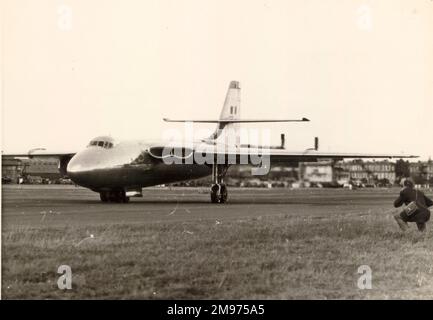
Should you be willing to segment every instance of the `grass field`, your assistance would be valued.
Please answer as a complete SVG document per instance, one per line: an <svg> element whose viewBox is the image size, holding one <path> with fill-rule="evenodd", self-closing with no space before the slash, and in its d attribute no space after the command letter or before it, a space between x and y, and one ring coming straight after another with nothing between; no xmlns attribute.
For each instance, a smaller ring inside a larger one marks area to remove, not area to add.
<svg viewBox="0 0 433 320"><path fill-rule="evenodd" d="M345 206L336 206L333 215L309 215L307 211L275 214L227 219L198 219L191 221L171 221L114 223L23 226L7 224L3 227L2 242L2 297L7 299L20 298L123 298L146 299L319 299L368 299L433 298L433 273L432 230L421 236L414 225L404 234L400 232L391 215L385 213L390 205L375 205L375 210L351 207L349 212ZM72 290L58 290L57 285L57 268L60 264L72 267ZM368 265L372 270L372 289L360 290L357 285L360 265Z"/></svg>

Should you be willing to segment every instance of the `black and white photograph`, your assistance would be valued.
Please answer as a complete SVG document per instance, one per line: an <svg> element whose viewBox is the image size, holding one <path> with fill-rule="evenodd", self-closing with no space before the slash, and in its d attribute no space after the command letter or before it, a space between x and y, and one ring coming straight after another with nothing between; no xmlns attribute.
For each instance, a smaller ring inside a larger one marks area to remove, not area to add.
<svg viewBox="0 0 433 320"><path fill-rule="evenodd" d="M272 311L263 301L324 300L433 300L433 228L430 218L433 202L433 0L79 0L2 0L0 9L1 47L1 300L127 300L166 301L160 315L165 318L203 318L207 316L263 316Z"/></svg>

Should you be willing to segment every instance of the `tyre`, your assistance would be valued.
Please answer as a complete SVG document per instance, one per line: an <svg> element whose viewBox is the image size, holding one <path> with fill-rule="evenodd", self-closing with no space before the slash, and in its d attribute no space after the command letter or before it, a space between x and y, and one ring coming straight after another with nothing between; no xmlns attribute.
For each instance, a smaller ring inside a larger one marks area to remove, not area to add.
<svg viewBox="0 0 433 320"><path fill-rule="evenodd" d="M100 192L100 200L103 202L108 202L109 200L108 196L106 192Z"/></svg>
<svg viewBox="0 0 433 320"><path fill-rule="evenodd" d="M226 203L228 199L228 191L226 186L225 185L221 185L220 190L220 197L219 202L222 203Z"/></svg>
<svg viewBox="0 0 433 320"><path fill-rule="evenodd" d="M211 188L210 194L211 196L211 202L214 203L218 203L219 201L219 186L215 184Z"/></svg>

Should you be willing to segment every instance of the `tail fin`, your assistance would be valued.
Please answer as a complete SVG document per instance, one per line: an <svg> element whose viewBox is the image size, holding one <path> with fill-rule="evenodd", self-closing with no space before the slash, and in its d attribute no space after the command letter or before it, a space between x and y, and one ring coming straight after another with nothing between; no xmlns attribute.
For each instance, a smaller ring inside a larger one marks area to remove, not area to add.
<svg viewBox="0 0 433 320"><path fill-rule="evenodd" d="M240 119L240 83L237 81L231 81L228 89L224 103L223 108L220 115L220 120L235 120Z"/></svg>
<svg viewBox="0 0 433 320"><path fill-rule="evenodd" d="M228 88L224 103L219 119L220 121L229 120L239 120L241 112L240 105L241 92L240 83L237 81L231 81ZM223 137L227 144L231 144L240 145L240 123L234 122L233 123L227 122L219 122L215 131L209 139L214 140L218 139L224 130L224 134Z"/></svg>

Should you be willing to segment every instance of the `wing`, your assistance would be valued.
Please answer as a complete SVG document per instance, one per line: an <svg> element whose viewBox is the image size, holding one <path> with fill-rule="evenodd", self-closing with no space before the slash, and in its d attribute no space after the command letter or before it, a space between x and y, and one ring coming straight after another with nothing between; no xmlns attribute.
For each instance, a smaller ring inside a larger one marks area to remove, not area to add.
<svg viewBox="0 0 433 320"><path fill-rule="evenodd" d="M300 151L292 151L284 149L267 148L259 147L233 147L207 142L201 142L187 147L181 143L175 144L155 146L151 148L150 153L154 158L165 159L173 158L182 159L188 159L191 164L191 157L194 157L194 162L202 164L204 160L208 165L210 160L217 158L218 164L257 164L257 159L265 157L269 159L271 164L278 164L304 162L316 162L322 160L329 160L358 159L366 158L369 159L389 159L416 158L419 156L402 154L380 153L350 153L324 152L311 149Z"/></svg>
<svg viewBox="0 0 433 320"><path fill-rule="evenodd" d="M77 153L75 152L68 152L70 151L62 152L58 152L50 150L42 149L33 149L25 153L3 153L2 151L2 157L5 158L13 158L30 157L28 158L37 157L56 157L60 158L65 157L72 157Z"/></svg>
<svg viewBox="0 0 433 320"><path fill-rule="evenodd" d="M327 152L323 152L314 150L296 151L292 151L281 149L271 149L249 148L241 148L237 151L233 150L227 152L215 150L212 152L211 150L207 151L214 155L218 156L236 157L237 159L242 157L246 158L247 157L251 158L251 156L269 157L271 163L281 163L304 162L316 162L320 160L335 160L337 161L345 159L361 159L365 158L369 159L373 159L377 158L386 159L417 158L419 156L400 154L388 154L384 153L379 154L373 153L349 153Z"/></svg>

